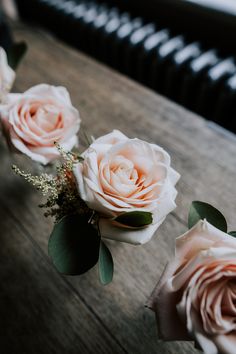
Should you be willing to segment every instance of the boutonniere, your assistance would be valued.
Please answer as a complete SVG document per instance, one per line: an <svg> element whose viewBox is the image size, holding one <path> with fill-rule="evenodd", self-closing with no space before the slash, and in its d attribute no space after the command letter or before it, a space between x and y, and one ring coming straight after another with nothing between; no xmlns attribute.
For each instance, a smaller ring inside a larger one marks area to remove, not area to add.
<svg viewBox="0 0 236 354"><path fill-rule="evenodd" d="M49 239L48 250L54 264L60 273L71 275L78 275L87 271L98 263L101 283L108 284L113 278L113 263L112 256L105 242L105 238L137 245L148 242L169 213L176 207L175 200L177 193L175 186L180 176L171 166L169 154L160 146L137 139L130 139L118 130L114 131L91 142L90 146L81 154L66 151L57 143L57 148L61 155L63 162L57 167L56 174L43 174L39 176L33 176L14 167L15 172L22 176L31 183L47 197L47 201L42 207L47 209L45 215L55 217L55 224Z"/></svg>
<svg viewBox="0 0 236 354"><path fill-rule="evenodd" d="M236 309L235 303L236 295L236 231L228 232L226 220L222 214L209 204L197 201L192 203L189 214L189 230L184 234L176 239L175 257L168 264L150 299L148 304L156 313L160 337L165 340L194 340L197 347L201 349L207 354L219 353L224 354L235 353L236 327L235 319Z"/></svg>

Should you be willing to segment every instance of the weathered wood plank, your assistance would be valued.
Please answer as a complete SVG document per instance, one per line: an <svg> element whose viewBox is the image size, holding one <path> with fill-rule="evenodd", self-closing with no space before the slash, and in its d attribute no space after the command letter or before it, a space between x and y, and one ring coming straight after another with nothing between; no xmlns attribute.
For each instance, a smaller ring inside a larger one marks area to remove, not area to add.
<svg viewBox="0 0 236 354"><path fill-rule="evenodd" d="M98 282L96 268L80 278L67 278L73 290L83 301L91 316L95 316L105 326L101 330L105 335L109 331L125 350L130 353L198 353L189 343L162 343L157 341L154 315L143 306L163 268L173 251L174 238L186 229L187 209L193 199L202 199L212 203L223 211L233 227L236 201L232 192L236 175L236 142L234 138L229 140L223 133L214 131L201 119L146 89L83 56L39 32L19 26L15 31L17 38L24 38L29 44L29 52L19 70L16 85L16 91L22 91L37 83L46 82L53 84L66 86L70 92L74 103L80 110L86 132L98 136L115 128L121 130L131 137L137 137L160 144L171 153L174 166L183 176L179 184L178 208L158 231L159 236L143 247L134 247L127 245L110 243L115 259L115 272L114 282L108 287L101 287ZM45 255L46 263L47 239L51 226L51 222L43 219L42 212L35 207L41 201L41 197L16 176L8 176L7 182L2 170L0 174L3 183L7 183L8 188L2 188L1 198L6 208L10 209L15 221L24 231L24 235L37 244ZM81 337L86 339L87 348L83 352L92 353L94 340L86 333ZM27 167L31 164L18 157L17 162ZM4 169L9 171L10 161L5 157ZM106 348L107 337L101 336L101 345ZM56 274L48 265L53 284ZM66 316L68 309L64 309L57 316ZM51 281L41 278L40 283ZM120 349L119 343L114 351ZM65 282L65 278L61 278L61 283ZM68 339L67 346L71 346ZM52 293L57 292L53 288Z"/></svg>

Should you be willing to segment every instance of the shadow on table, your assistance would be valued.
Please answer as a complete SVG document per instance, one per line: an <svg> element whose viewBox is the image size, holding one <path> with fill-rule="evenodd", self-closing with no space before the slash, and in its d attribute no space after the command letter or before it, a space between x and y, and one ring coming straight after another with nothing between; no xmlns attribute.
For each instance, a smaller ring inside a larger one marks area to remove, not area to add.
<svg viewBox="0 0 236 354"><path fill-rule="evenodd" d="M47 327L47 318L50 313L50 308L45 309L43 305L47 300L47 292L43 290L43 284L40 283L40 262L37 266L30 263L33 251L28 241L26 240L19 227L9 213L8 214L1 205L0 210L1 214L0 225L1 234L0 235L0 282L1 286L0 295L0 340L1 352L5 354L20 353L34 353L32 344L37 342L37 337L42 335L42 333ZM35 262L37 262L37 257L35 257Z"/></svg>
<svg viewBox="0 0 236 354"><path fill-rule="evenodd" d="M16 353L20 354L45 353L45 347L51 348L47 352L54 353L53 344L48 338L53 338L53 333L54 329L51 322L54 321L53 311L56 312L55 305L51 302L56 295L54 288L50 288L50 276L49 271L45 271L46 267L39 248L35 247L26 231L22 226L21 222L24 218L32 198L32 193L36 193L24 180L19 177L15 176L11 169L12 157L0 144L0 163L1 165L0 176L0 282L1 286L0 291L0 352L4 354L12 354ZM59 350L61 346L56 346Z"/></svg>

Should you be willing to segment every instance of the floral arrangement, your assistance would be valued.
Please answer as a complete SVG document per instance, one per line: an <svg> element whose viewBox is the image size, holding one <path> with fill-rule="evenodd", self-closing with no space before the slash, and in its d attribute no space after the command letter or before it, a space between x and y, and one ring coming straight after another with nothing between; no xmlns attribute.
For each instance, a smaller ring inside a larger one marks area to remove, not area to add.
<svg viewBox="0 0 236 354"><path fill-rule="evenodd" d="M48 251L53 263L58 271L66 275L79 275L86 272L98 263L100 282L105 285L112 281L114 268L112 256L105 239L137 245L141 245L149 241L170 212L174 211L177 192L175 186L181 176L172 168L169 154L160 146L137 139L131 139L117 129L96 139L92 137L88 141L88 147L80 153L78 136L81 120L78 110L73 106L67 88L43 84L36 85L23 93L9 93L15 78L14 70L25 51L26 47L22 43L15 46L9 55L0 47L0 118L2 130L11 151L24 154L40 167L42 173L36 175L23 171L17 166L12 166L15 173L23 177L45 196L46 200L40 207L45 209L45 217L52 216L55 221L53 229L49 238ZM236 296L235 273L236 267L236 231L228 232L225 218L218 210L206 203L195 201L190 208L187 232L176 239L176 250L174 259L169 262L148 303L149 307L156 312L160 336L163 340L193 340L206 354L227 353L234 353L235 332Z"/></svg>
<svg viewBox="0 0 236 354"><path fill-rule="evenodd" d="M195 345L207 354L224 353L235 353L235 332L236 326L235 322L236 274L236 231L227 232L227 224L223 215L213 207L206 203L196 201L192 203L189 214L189 230L183 235L176 239L175 258L169 262L148 303L149 307L155 311L159 328L160 337L165 340L195 340Z"/></svg>

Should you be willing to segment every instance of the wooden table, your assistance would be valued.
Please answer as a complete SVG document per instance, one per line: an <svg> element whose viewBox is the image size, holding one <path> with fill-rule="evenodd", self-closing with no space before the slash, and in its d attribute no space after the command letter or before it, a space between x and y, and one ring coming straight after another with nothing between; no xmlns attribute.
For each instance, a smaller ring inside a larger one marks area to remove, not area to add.
<svg viewBox="0 0 236 354"><path fill-rule="evenodd" d="M1 244L0 251L0 350L2 354L103 353L147 353L173 354L180 353L197 353L191 343L176 342L168 343L158 341L154 314L144 306L173 250L174 239L186 230L186 222L188 209L192 200L199 199L213 204L225 214L232 229L235 229L236 192L235 188L236 174L236 139L223 131L214 129L202 119L72 49L35 29L18 24L14 26L15 38L27 40L29 47L29 51L18 71L14 91L21 92L36 84L44 82L56 85L65 85L71 94L74 105L79 108L83 122L83 128L96 137L109 132L114 128L119 129L130 137L135 137L162 145L171 155L174 168L181 173L182 177L178 185L177 209L168 218L158 231L152 241L143 246L134 246L109 242L114 257L115 267L114 281L111 285L104 287L99 283L97 267L80 277L65 277L57 273L47 254L47 242L53 221L44 218L42 212L37 206L42 200L42 196L23 180L12 173L10 167L13 161L29 169L31 162L21 157L10 156L5 147L1 146L0 198L1 202L0 235Z"/></svg>

